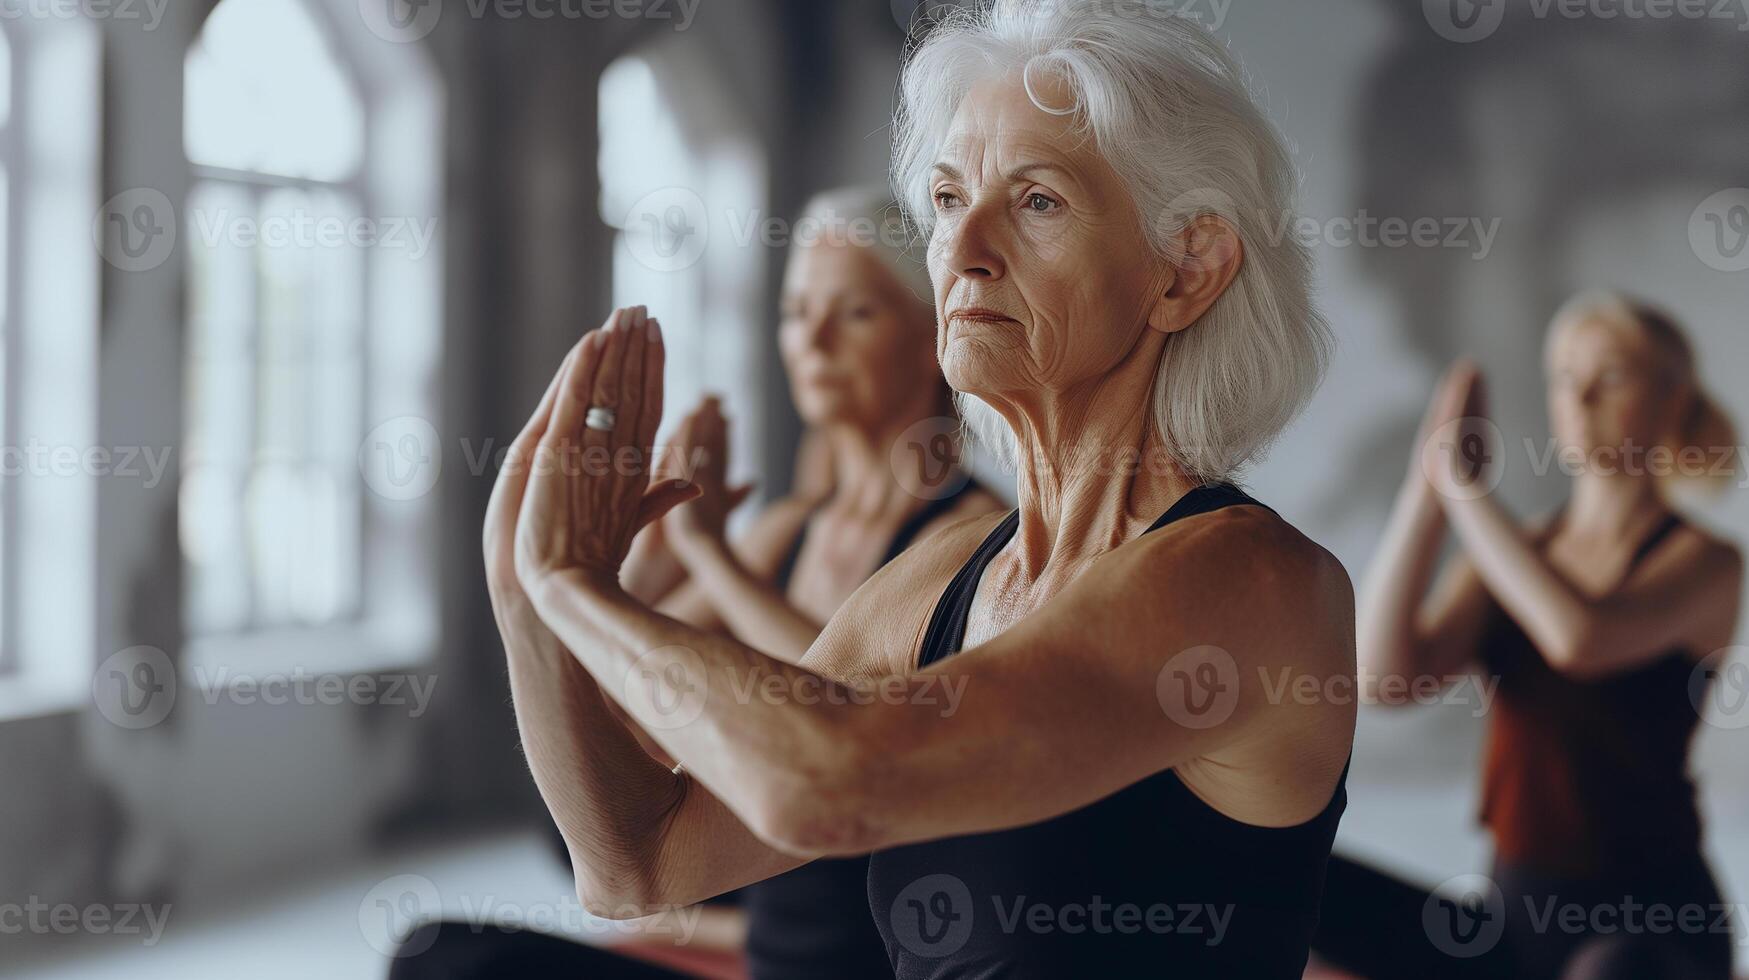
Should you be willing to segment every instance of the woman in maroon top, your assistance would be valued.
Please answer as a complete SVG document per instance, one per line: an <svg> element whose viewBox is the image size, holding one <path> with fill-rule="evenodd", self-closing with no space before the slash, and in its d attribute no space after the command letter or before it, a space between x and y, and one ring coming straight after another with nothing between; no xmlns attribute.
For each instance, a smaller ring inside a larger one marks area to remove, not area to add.
<svg viewBox="0 0 1749 980"><path fill-rule="evenodd" d="M1690 345L1668 317L1624 297L1601 293L1576 299L1556 316L1546 348L1549 408L1560 467L1574 476L1571 497L1552 519L1522 527L1489 492L1502 447L1487 437L1480 376L1468 363L1453 369L1432 402L1410 471L1360 603L1359 652L1370 673L1381 678L1445 678L1478 667L1498 680L1484 763L1483 817L1496 843L1494 873L1459 882L1469 902L1428 895L1348 862L1331 862L1319 950L1322 959L1372 976L1729 977L1731 954L1728 917L1703 857L1694 786L1687 776L1687 752L1718 651L1732 641L1743 572L1740 552L1674 514L1666 493L1672 477L1703 476L1735 441L1730 424L1700 389ZM1455 531L1463 552L1429 592L1446 527Z"/></svg>

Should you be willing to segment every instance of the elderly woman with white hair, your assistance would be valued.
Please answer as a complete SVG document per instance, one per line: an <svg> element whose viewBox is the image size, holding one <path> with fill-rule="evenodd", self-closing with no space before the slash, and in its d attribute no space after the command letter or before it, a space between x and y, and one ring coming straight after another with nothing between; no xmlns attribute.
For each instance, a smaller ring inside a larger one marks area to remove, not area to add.
<svg viewBox="0 0 1749 980"><path fill-rule="evenodd" d="M578 457L647 458L661 411L663 352L660 327L637 309L618 311L578 343L516 447L532 465L506 468L485 531L490 566L513 565L520 594L564 646L507 644L518 719L535 777L571 851L580 897L605 915L646 915L765 879L823 857L869 854L868 900L897 977L1299 976L1317 917L1324 870L1341 811L1355 715L1351 700L1321 696L1354 676L1353 592L1338 561L1230 482L1310 397L1324 362L1327 332L1308 300L1308 257L1297 243L1270 240L1266 221L1289 206L1291 167L1224 47L1195 24L1148 8L1064 1L1001 2L948 18L908 60L897 122L895 182L927 237L940 366L987 436L999 431L1018 476L1017 510L961 522L914 546L850 595L796 664L666 617L622 588L621 565L640 529L698 491L629 467L570 466Z"/></svg>

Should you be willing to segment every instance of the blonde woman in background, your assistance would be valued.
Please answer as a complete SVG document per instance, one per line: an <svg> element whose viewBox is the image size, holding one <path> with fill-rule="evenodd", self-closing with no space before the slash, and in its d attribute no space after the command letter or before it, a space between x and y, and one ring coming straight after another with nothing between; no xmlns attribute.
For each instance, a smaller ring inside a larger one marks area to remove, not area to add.
<svg viewBox="0 0 1749 980"><path fill-rule="evenodd" d="M1472 364L1454 367L1432 401L1410 471L1361 597L1358 646L1363 663L1379 678L1444 678L1479 668L1498 680L1484 763L1482 818L1494 836L1494 886L1479 907L1443 906L1422 892L1347 861L1332 861L1318 951L1322 959L1369 977L1490 976L1585 978L1730 977L1732 950L1721 899L1702 852L1702 827L1686 762L1708 673L1700 661L1731 642L1737 621L1744 562L1738 548L1681 518L1669 494L1675 478L1707 476L1737 444L1731 424L1700 386L1693 350L1671 318L1634 299L1607 293L1578 296L1555 316L1546 345L1548 404L1558 458L1574 475L1570 499L1548 520L1521 526L1489 492L1484 460L1482 379ZM1592 911L1628 909L1666 907L1669 928L1660 933L1630 914L1599 921ZM1432 575L1448 528L1463 548L1435 586ZM1563 925L1562 909L1584 909L1580 927Z"/></svg>

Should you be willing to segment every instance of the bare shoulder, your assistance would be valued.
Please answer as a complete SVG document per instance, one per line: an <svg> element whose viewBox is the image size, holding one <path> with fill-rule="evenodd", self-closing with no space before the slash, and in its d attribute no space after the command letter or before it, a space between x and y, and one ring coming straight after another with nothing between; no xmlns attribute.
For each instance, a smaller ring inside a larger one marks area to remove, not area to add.
<svg viewBox="0 0 1749 980"><path fill-rule="evenodd" d="M802 664L827 676L843 679L910 674L914 669L917 650L930 617L944 589L1006 515L1006 510L993 510L954 520L917 542L871 576L838 608L805 658Z"/></svg>
<svg viewBox="0 0 1749 980"><path fill-rule="evenodd" d="M1352 631L1354 592L1348 573L1335 556L1278 515L1260 506L1238 505L1183 519L1112 553L1125 559L1119 573L1141 574L1141 580L1156 583L1184 596L1211 600L1221 597L1223 606L1240 605L1273 611L1267 619L1293 618L1304 628L1322 625ZM1340 633L1332 639L1348 639Z"/></svg>
<svg viewBox="0 0 1749 980"><path fill-rule="evenodd" d="M1686 561L1705 570L1708 574L1727 573L1738 579L1742 577L1744 561L1741 549L1735 542L1714 533L1705 527L1692 521L1685 520L1672 534L1671 550L1681 554Z"/></svg>
<svg viewBox="0 0 1749 980"><path fill-rule="evenodd" d="M1190 645L1219 647L1232 667L1238 698L1250 705L1242 735L1177 770L1185 784L1230 817L1270 826L1289 826L1311 818L1326 806L1351 754L1357 713L1354 591L1347 572L1335 556L1272 511L1243 504L1188 518L1141 539L1118 571L1157 590L1160 600L1139 605L1147 611L1128 627L1138 631L1137 646L1146 649L1150 636L1177 636Z"/></svg>

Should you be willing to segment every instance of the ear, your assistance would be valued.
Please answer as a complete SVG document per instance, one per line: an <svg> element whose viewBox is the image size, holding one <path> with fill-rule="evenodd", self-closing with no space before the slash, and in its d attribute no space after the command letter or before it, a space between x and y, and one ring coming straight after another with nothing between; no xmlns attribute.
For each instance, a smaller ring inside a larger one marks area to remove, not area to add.
<svg viewBox="0 0 1749 980"><path fill-rule="evenodd" d="M1175 333L1197 322L1230 286L1244 264L1244 246L1236 230L1223 218L1209 213L1195 218L1178 236L1183 254L1170 271L1170 279L1149 315L1149 328L1165 333Z"/></svg>

